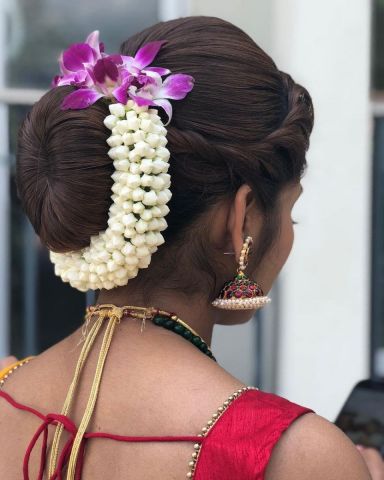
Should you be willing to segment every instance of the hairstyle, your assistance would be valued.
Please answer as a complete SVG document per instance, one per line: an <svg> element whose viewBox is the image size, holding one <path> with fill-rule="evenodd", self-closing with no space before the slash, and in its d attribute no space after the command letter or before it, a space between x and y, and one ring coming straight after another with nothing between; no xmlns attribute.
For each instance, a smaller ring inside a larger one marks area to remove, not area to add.
<svg viewBox="0 0 384 480"><path fill-rule="evenodd" d="M145 43L156 40L166 40L155 61L175 73L187 73L195 77L195 87L183 101L174 102L172 122L168 126L168 148L171 154L170 167L172 198L168 204L170 211L166 218L169 227L162 232L165 242L152 257L149 267L139 271L138 276L130 281L149 290L161 284L162 288L175 288L191 294L204 291L214 298L224 276L233 274L221 270L220 255L212 249L209 239L209 226L211 207L226 199L230 200L242 184L247 183L251 188L264 219L264 227L253 256L253 265L257 265L279 235L279 214L276 203L283 188L300 180L306 168L306 154L314 121L312 101L306 89L294 81L289 74L279 71L272 59L242 30L230 23L215 17L194 16L158 23L131 37L121 45L121 54L132 55ZM80 249L90 244L90 237L106 229L111 198L113 163L107 154L108 148L106 141L110 133L102 121L109 112L104 98L85 110L60 110L60 102L74 87L62 86L49 91L32 107L19 130L16 170L17 191L23 207L42 243L53 251L62 252Z"/></svg>

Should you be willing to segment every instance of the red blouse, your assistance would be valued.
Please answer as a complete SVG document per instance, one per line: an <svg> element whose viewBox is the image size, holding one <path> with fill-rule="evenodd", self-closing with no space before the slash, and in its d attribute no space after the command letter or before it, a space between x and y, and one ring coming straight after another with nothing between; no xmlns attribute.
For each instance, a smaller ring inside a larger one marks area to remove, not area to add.
<svg viewBox="0 0 384 480"><path fill-rule="evenodd" d="M233 393L215 413L199 435L138 437L120 435L104 432L86 432L81 443L76 470L75 479L80 480L84 457L85 443L91 438L109 438L117 441L134 442L151 442L155 441L176 442L191 442L191 450L194 449L194 464L187 476L196 480L260 480L264 479L265 471L274 446L282 434L294 420L305 413L314 412L311 408L301 406L275 394L264 392L250 386ZM0 396L15 408L29 412L43 420L32 438L25 453L23 465L23 480L29 480L29 460L32 450L41 435L43 435L38 480L42 480L46 463L48 426L61 422L70 435L60 454L55 472L49 480L62 479L63 470L69 458L72 444L78 428L67 416L55 413L44 414L31 407L21 404L0 388Z"/></svg>

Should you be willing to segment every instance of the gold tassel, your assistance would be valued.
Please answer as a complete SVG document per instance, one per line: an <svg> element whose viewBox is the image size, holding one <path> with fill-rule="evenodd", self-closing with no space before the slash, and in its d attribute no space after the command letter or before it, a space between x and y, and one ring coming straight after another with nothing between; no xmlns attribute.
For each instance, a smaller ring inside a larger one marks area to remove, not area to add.
<svg viewBox="0 0 384 480"><path fill-rule="evenodd" d="M106 356L109 349L116 324L120 323L121 318L124 312L124 309L111 304L102 304L107 310L101 310L97 312L98 318L90 330L86 338L77 363L74 376L61 412L64 415L68 415L76 388L86 359L92 346L103 323L104 319L108 317L109 321L105 332L97 363L95 374L91 390L87 405L72 447L68 465L67 480L74 480L75 471L77 459L81 442L94 410ZM60 438L63 430L63 426L60 422L56 427L51 450L48 474L48 479L53 475L56 467ZM86 318L86 325L88 325L91 316L95 314L91 309Z"/></svg>

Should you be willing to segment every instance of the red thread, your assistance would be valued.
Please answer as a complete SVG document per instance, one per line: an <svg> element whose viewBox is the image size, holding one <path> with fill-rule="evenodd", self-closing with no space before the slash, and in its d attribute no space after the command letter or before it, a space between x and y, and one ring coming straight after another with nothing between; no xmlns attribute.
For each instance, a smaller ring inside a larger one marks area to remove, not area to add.
<svg viewBox="0 0 384 480"><path fill-rule="evenodd" d="M22 404L13 399L8 393L0 390L0 397L4 398L13 406L18 409L32 413L43 421L34 434L26 450L23 462L23 476L24 480L30 480L29 473L29 462L32 450L43 432L43 440L41 450L38 480L43 480L47 451L48 426L52 424L56 425L60 422L66 430L70 433L70 437L65 444L59 457L56 469L49 480L62 480L63 470L68 462L72 446L78 430L75 424L65 415L54 413L50 413L45 415L31 407ZM85 444L86 439L91 438L105 438L120 441L135 442L170 441L168 442L184 441L196 443L203 443L204 437L200 437L195 435L185 436L128 436L112 434L107 432L85 432L80 444L79 453L75 469L75 480L81 480L82 467L84 462Z"/></svg>

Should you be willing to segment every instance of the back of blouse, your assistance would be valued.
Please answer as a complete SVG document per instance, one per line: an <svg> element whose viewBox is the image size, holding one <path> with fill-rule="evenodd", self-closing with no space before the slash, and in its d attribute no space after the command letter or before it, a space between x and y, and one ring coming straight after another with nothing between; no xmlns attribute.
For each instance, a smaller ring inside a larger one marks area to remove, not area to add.
<svg viewBox="0 0 384 480"><path fill-rule="evenodd" d="M282 434L296 418L313 410L296 404L276 395L260 391L256 387L248 386L235 391L219 406L199 432L188 432L183 436L174 435L149 437L145 436L127 436L122 432L87 432L85 436L86 442L98 442L100 438L108 439L112 448L115 441L134 442L144 450L147 442L154 444L158 442L174 445L183 444L190 444L191 454L186 477L197 480L222 479L260 480L264 478L264 473L274 446ZM29 479L28 459L32 449L36 448L38 437L48 431L47 424L53 420L61 420L66 430L71 434L72 420L53 414L45 415L8 394L0 389L0 397L13 407L40 418L40 424L28 445L19 471L23 470L23 480ZM0 387L4 386L8 377L33 357L28 357L0 372ZM83 475L82 463L86 457L84 447L79 457L75 479L95 478ZM67 442L61 452L60 473L64 474L67 457L65 453L66 445L69 449L71 442ZM38 478L40 479L44 470L45 455L41 454ZM168 473L158 471L158 478L178 478L168 476ZM111 478L121 478L115 472ZM42 447L45 442L43 437Z"/></svg>

